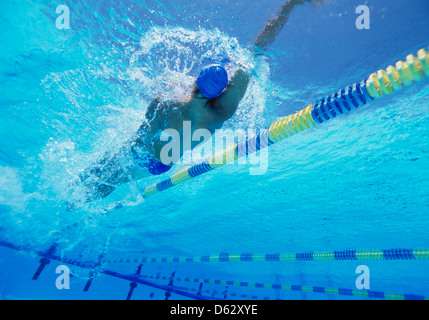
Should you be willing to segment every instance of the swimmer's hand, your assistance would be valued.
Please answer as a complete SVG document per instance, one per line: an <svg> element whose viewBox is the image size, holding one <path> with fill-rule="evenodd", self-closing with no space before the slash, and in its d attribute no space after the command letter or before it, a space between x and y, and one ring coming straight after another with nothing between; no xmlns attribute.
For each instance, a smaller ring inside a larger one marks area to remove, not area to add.
<svg viewBox="0 0 429 320"><path fill-rule="evenodd" d="M327 0L310 0L313 4L314 5L317 7L321 7L322 5L327 3L329 1Z"/></svg>
<svg viewBox="0 0 429 320"><path fill-rule="evenodd" d="M328 2L328 0L290 0L286 2L288 3L286 4L290 4L294 5L299 4L303 4L307 2L310 2L317 7L319 7Z"/></svg>

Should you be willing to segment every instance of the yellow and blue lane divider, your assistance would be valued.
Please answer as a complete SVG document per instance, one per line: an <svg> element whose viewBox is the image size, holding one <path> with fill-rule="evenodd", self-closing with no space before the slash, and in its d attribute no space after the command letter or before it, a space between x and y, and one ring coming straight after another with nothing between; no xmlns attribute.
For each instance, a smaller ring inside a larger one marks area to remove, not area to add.
<svg viewBox="0 0 429 320"><path fill-rule="evenodd" d="M284 285L286 284L257 283L238 281L203 279L187 277L175 277L140 275L144 279L186 282L193 283L228 286L261 289L270 289L288 291L302 292L326 294L373 299L392 300L429 300L429 297L415 294L399 294L389 293L371 290L356 290L341 288L329 288L318 286ZM227 295L234 297L249 298L253 300L271 300L275 298L261 297L254 295L243 294L243 295L232 292ZM210 291L205 291L206 293L210 293Z"/></svg>
<svg viewBox="0 0 429 320"><path fill-rule="evenodd" d="M275 262L289 261L287 262L300 261L360 261L383 260L387 261L400 260L429 260L429 249L417 249L394 248L395 249L369 250L347 250L320 252L286 253L268 254L254 254L250 253L232 254L225 253L195 257L164 257L160 258L156 257L129 258L125 259L121 258L117 259L105 260L106 263L116 264L119 263L190 263L229 262L254 262L258 261Z"/></svg>
<svg viewBox="0 0 429 320"><path fill-rule="evenodd" d="M366 105L372 101L393 93L420 81L429 76L429 54L424 48L417 52L417 57L411 54L406 57L406 61L398 61L395 66L390 66L385 70L381 70L370 75L368 79L342 89L317 101L314 105L310 104L304 109L294 114L280 119L271 125L268 130L263 130L259 134L231 146L221 153L213 156L198 164L183 169L169 178L144 189L143 194L145 198L166 190L186 181L206 173L216 168L235 161L239 158L249 155L307 129L330 120Z"/></svg>

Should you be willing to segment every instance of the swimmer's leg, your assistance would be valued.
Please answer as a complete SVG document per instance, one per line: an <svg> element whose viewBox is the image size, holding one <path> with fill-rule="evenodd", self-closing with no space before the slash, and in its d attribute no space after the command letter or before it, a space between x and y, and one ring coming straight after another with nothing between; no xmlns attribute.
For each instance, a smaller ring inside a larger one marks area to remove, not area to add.
<svg viewBox="0 0 429 320"><path fill-rule="evenodd" d="M131 179L130 175L128 171L132 165L124 153L120 152L112 156L106 156L80 174L78 179L72 184L74 189L81 189L83 186L84 192L84 198L81 202L85 203L107 197L109 195L115 190L117 186L130 181Z"/></svg>
<svg viewBox="0 0 429 320"><path fill-rule="evenodd" d="M124 158L123 155L117 154L110 158L106 157L86 170L79 176L79 180L74 183L74 186L83 185L85 189L85 198L84 203L86 203L104 198L108 196L115 191L118 186L133 181L137 181L152 175L151 174L148 169L141 166L128 158Z"/></svg>

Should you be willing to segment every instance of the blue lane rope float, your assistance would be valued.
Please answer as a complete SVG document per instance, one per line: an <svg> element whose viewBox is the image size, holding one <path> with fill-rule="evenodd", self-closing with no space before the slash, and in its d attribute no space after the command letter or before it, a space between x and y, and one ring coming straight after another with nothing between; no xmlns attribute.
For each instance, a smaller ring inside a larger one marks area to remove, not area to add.
<svg viewBox="0 0 429 320"><path fill-rule="evenodd" d="M396 249L351 250L347 250L323 252L285 253L265 254L254 254L250 253L232 254L225 253L195 257L147 257L132 259L133 258L122 259L124 258L107 260L104 262L113 264L122 263L181 263L232 262L254 262L258 261L275 262L287 261L291 262L296 261L361 261L382 260L386 261L401 260L429 260L429 249L417 249L395 248Z"/></svg>
<svg viewBox="0 0 429 320"><path fill-rule="evenodd" d="M388 293L371 290L356 290L341 288L329 288L317 286L285 285L283 284L257 283L238 281L217 280L209 279L202 279L186 277L187 278L179 277L173 277L174 281L205 284L230 286L261 289L270 289L286 291L304 292L326 294L374 299L393 300L429 300L429 297L413 294L400 294ZM140 275L141 278L153 280L170 280L171 277L156 275L158 276ZM274 299L267 297L259 298L256 296L252 296L255 300L262 299ZM230 295L239 297L239 294L230 293ZM244 296L248 297L250 296L246 295Z"/></svg>
<svg viewBox="0 0 429 320"><path fill-rule="evenodd" d="M229 163L253 153L285 139L295 134L364 106L374 100L378 99L409 86L415 82L419 82L429 75L429 54L424 48L418 51L417 57L411 54L406 57L406 61L398 61L394 67L390 66L385 70L381 70L370 75L369 78L341 89L334 93L316 101L314 105L310 104L304 109L294 114L280 119L271 125L268 130L264 130L257 135L231 146L224 151L198 164L183 169L167 179L149 186L145 188L142 194L146 198L166 190L186 181Z"/></svg>

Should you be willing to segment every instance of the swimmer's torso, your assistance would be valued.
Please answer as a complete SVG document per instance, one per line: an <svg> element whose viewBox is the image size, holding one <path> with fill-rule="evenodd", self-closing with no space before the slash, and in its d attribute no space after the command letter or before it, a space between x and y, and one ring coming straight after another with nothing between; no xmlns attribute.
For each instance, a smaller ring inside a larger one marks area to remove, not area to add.
<svg viewBox="0 0 429 320"><path fill-rule="evenodd" d="M193 141L191 139L194 132L199 129L207 129L212 135L216 129L221 128L223 123L217 121L214 110L210 104L210 100L204 99L194 98L187 102L165 101L158 98L152 101L147 110L146 115L146 121L139 129L136 143L140 146L144 147L155 159L160 160L161 151L165 145L173 142L174 148L180 148L180 158L187 149L182 141L191 141L191 148L196 147L201 141ZM168 129L173 129L178 133L180 138L174 139L175 135L171 134ZM184 130L184 122L187 121L191 130ZM179 158L172 161L177 162Z"/></svg>

